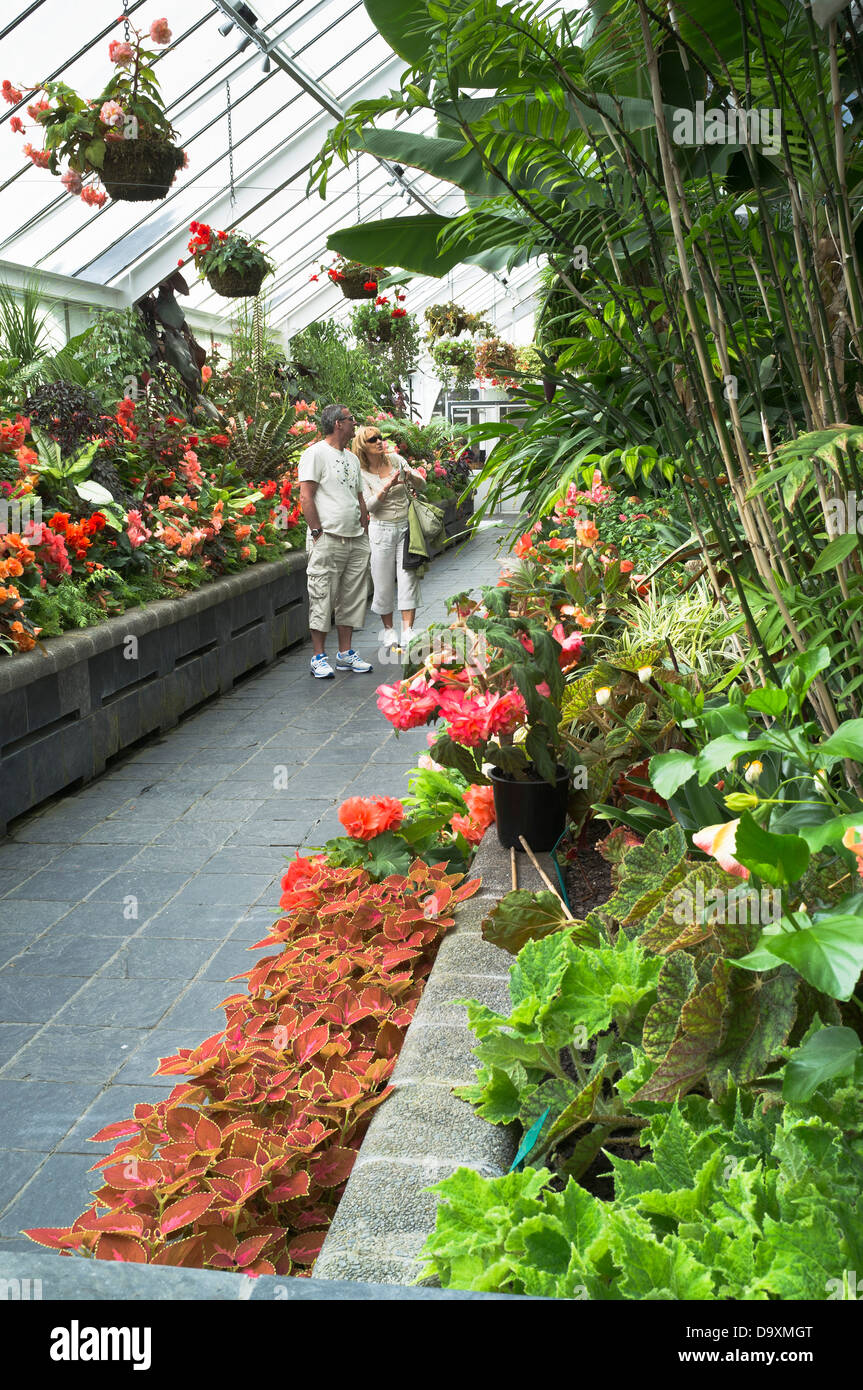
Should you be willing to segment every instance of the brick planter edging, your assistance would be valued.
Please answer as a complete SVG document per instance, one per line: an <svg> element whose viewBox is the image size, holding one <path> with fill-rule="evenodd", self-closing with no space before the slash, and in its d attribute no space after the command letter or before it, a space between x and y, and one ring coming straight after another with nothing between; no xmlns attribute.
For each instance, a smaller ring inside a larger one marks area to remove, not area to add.
<svg viewBox="0 0 863 1390"><path fill-rule="evenodd" d="M491 1008L510 1013L508 976L514 957L483 940L480 923L497 900L511 888L509 852L501 848L493 826L482 840L469 876L483 879L481 892L457 909L455 926L444 937L391 1079L395 1090L375 1113L313 1272L314 1279L353 1280L383 1284L411 1284L423 1268L418 1257L428 1235L434 1230L437 1198L425 1190L464 1165L492 1178L506 1172L514 1159L518 1141L517 1126L496 1127L479 1117L471 1106L452 1094L452 1087L475 1081L474 1036L467 1025L465 1009L451 1002L459 998L475 998ZM525 857L519 854L519 887L535 891L543 885ZM538 856L547 873L551 867L546 856Z"/></svg>
<svg viewBox="0 0 863 1390"><path fill-rule="evenodd" d="M266 665L307 636L306 555L298 550L278 561L264 562L219 579L177 599L157 600L132 609L97 626L49 638L31 652L0 660L0 836L9 821L65 788L98 775L114 755L146 736L174 727L182 715L217 694L227 692L239 678Z"/></svg>

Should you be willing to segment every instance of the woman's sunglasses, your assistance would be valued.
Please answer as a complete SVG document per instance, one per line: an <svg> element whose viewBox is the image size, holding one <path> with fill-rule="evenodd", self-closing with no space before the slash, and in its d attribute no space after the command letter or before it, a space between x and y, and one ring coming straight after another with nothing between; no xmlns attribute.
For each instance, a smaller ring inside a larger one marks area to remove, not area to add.
<svg viewBox="0 0 863 1390"><path fill-rule="evenodd" d="M366 443L371 443L382 442L382 436L378 435L368 437Z"/></svg>

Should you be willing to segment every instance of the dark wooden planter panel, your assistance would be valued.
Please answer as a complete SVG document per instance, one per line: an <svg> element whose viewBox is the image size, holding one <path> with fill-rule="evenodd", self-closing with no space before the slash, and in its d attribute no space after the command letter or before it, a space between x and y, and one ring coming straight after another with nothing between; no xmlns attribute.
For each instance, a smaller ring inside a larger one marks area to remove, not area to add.
<svg viewBox="0 0 863 1390"><path fill-rule="evenodd" d="M0 836L12 820L70 785L96 777L114 756L147 735L172 728L183 715L211 697L230 690L238 679L270 663L309 634L305 552L297 552L276 563L263 563L217 580L182 598L145 604L98 626L49 639L30 653L0 660Z"/></svg>

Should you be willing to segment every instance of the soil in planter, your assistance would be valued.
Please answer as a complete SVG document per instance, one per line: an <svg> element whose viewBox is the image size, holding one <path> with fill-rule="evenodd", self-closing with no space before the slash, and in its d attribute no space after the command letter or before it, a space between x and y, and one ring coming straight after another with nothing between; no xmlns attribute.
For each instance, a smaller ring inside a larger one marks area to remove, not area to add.
<svg viewBox="0 0 863 1390"><path fill-rule="evenodd" d="M557 850L557 857L562 869L570 909L576 918L584 918L591 909L604 903L611 895L611 865L596 851L595 844L609 833L608 823L590 820L577 842L574 853L569 842L565 840ZM573 855L572 859L564 858L568 848Z"/></svg>

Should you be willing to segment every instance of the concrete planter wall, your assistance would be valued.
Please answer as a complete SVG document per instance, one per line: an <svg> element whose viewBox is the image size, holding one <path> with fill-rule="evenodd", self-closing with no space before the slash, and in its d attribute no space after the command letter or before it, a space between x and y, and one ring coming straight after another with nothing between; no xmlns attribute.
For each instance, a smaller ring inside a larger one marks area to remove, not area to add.
<svg viewBox="0 0 863 1390"><path fill-rule="evenodd" d="M447 542L442 549L447 549L450 545L455 544L464 539L464 532L467 521L472 516L474 509L473 497L471 495L460 508L454 501L447 502L444 506Z"/></svg>
<svg viewBox="0 0 863 1390"><path fill-rule="evenodd" d="M306 556L298 552L274 563L262 563L218 580L176 600L161 600L133 609L99 626L50 638L31 652L0 661L0 835L7 823L57 792L98 775L113 756L147 735L174 727L180 717L212 696L229 690L237 679L271 662L307 635L308 606L305 581Z"/></svg>
<svg viewBox="0 0 863 1390"><path fill-rule="evenodd" d="M418 1254L435 1226L437 1198L426 1190L464 1165L490 1178L509 1170L518 1146L518 1126L493 1127L453 1093L453 1087L475 1082L474 1036L467 1025L466 1010L452 1001L472 997L497 1010L510 1012L508 978L514 957L483 939L480 924L495 903L511 888L509 853L499 846L494 826L484 836L469 875L482 878L482 891L457 909L455 927L444 937L391 1079L394 1090L375 1113L313 1272L315 1278L410 1285L422 1270ZM543 884L524 856L519 856L519 887L536 892ZM554 872L547 855L537 856L546 872Z"/></svg>

